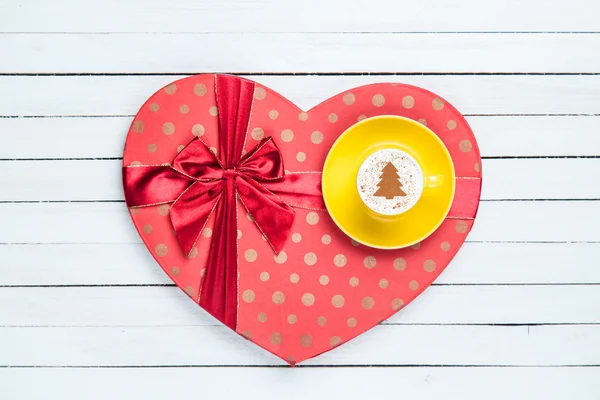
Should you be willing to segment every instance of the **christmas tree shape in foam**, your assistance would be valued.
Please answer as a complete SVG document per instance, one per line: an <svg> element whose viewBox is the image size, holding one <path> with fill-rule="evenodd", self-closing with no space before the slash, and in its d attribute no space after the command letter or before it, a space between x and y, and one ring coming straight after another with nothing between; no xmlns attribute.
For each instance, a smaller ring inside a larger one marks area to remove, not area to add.
<svg viewBox="0 0 600 400"><path fill-rule="evenodd" d="M406 196L406 194L401 188L402 185L399 180L398 170L395 167L391 162L388 162L385 167L384 167L380 176L380 180L378 184L377 183L378 190L372 195L380 197L384 197L387 199L392 199L396 196Z"/></svg>

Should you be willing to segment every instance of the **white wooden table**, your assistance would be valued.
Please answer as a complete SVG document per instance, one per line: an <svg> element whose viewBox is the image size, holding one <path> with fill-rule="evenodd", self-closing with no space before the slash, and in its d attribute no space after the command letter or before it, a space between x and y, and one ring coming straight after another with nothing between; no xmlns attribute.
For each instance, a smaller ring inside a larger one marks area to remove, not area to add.
<svg viewBox="0 0 600 400"><path fill-rule="evenodd" d="M600 2L593 0L424 0L408 2L396 0L169 0L2 0L0 12L0 399L228 399L483 399L599 399L600 395ZM477 224L457 257L431 288L394 318L344 346L293 369L219 325L174 287L143 247L126 213L120 181L121 150L131 118L146 98L163 85L181 76L204 72L233 72L264 83L307 108L348 87L389 80L420 85L445 97L463 112L474 129L483 156L484 186Z"/></svg>

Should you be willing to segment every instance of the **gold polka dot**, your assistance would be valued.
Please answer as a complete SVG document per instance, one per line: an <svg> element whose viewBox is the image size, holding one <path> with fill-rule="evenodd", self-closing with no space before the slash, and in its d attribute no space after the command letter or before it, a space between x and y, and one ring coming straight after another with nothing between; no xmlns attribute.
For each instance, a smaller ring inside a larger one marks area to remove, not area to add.
<svg viewBox="0 0 600 400"><path fill-rule="evenodd" d="M350 92L345 94L344 94L342 99L344 104L346 105L350 105L354 104L356 99L354 94Z"/></svg>
<svg viewBox="0 0 600 400"><path fill-rule="evenodd" d="M132 130L136 133L141 133L144 131L145 127L145 126L144 122L140 120L136 120L132 125Z"/></svg>
<svg viewBox="0 0 600 400"><path fill-rule="evenodd" d="M155 144L149 144L147 148L150 153L153 153L157 151L157 145Z"/></svg>
<svg viewBox="0 0 600 400"><path fill-rule="evenodd" d="M241 335L250 340L252 339L252 333L248 330L246 330L241 333Z"/></svg>
<svg viewBox="0 0 600 400"><path fill-rule="evenodd" d="M212 116L217 116L218 114L218 108L215 106L211 106L209 109L209 114Z"/></svg>
<svg viewBox="0 0 600 400"><path fill-rule="evenodd" d="M437 97L432 100L432 106L434 110L439 110L443 109L444 105L444 101L441 99Z"/></svg>
<svg viewBox="0 0 600 400"><path fill-rule="evenodd" d="M433 260L429 259L424 262L423 267L426 272L431 272L435 271L436 267L436 263Z"/></svg>
<svg viewBox="0 0 600 400"><path fill-rule="evenodd" d="M270 119L273 120L277 119L279 114L277 110L270 110L268 114Z"/></svg>
<svg viewBox="0 0 600 400"><path fill-rule="evenodd" d="M299 243L302 239L302 237L300 233L294 233L292 236L292 241L295 243Z"/></svg>
<svg viewBox="0 0 600 400"><path fill-rule="evenodd" d="M192 131L193 135L200 137L204 135L205 131L205 129L203 125L199 124L195 124L194 126L193 124Z"/></svg>
<svg viewBox="0 0 600 400"><path fill-rule="evenodd" d="M372 100L372 104L377 107L382 107L385 103L385 97L381 94L377 94L373 96Z"/></svg>
<svg viewBox="0 0 600 400"><path fill-rule="evenodd" d="M304 162L306 159L306 154L303 152L298 152L296 156L297 161L300 162Z"/></svg>
<svg viewBox="0 0 600 400"><path fill-rule="evenodd" d="M258 255L255 249L249 249L245 251L245 258L248 262L252 262L256 261Z"/></svg>
<svg viewBox="0 0 600 400"><path fill-rule="evenodd" d="M449 251L451 247L450 243L446 241L445 241L441 243L440 247L442 251Z"/></svg>
<svg viewBox="0 0 600 400"><path fill-rule="evenodd" d="M357 323L357 322L356 318L352 317L348 319L347 322L348 327L352 328L356 327Z"/></svg>
<svg viewBox="0 0 600 400"><path fill-rule="evenodd" d="M257 316L257 320L262 323L266 322L267 320L267 314L263 312L260 312Z"/></svg>
<svg viewBox="0 0 600 400"><path fill-rule="evenodd" d="M150 111L154 113L158 112L160 108L158 104L156 103L151 103L149 107Z"/></svg>
<svg viewBox="0 0 600 400"><path fill-rule="evenodd" d="M315 212L309 212L306 217L306 220L308 224L312 225L316 225L319 221L319 215Z"/></svg>
<svg viewBox="0 0 600 400"><path fill-rule="evenodd" d="M379 286L381 289L385 289L389 287L389 281L386 279L384 278L379 281Z"/></svg>
<svg viewBox="0 0 600 400"><path fill-rule="evenodd" d="M372 297L367 296L363 298L361 303L363 308L368 310L372 309L374 305L374 301Z"/></svg>
<svg viewBox="0 0 600 400"><path fill-rule="evenodd" d="M360 243L356 242L358 241L352 240L351 241L352 246L356 246L355 247L360 245Z"/></svg>
<svg viewBox="0 0 600 400"><path fill-rule="evenodd" d="M481 164L482 163L478 162L474 165L474 170L477 172L481 172Z"/></svg>
<svg viewBox="0 0 600 400"><path fill-rule="evenodd" d="M155 248L156 255L160 257L163 257L167 255L168 251L168 249L166 245L164 244L158 244Z"/></svg>
<svg viewBox="0 0 600 400"><path fill-rule="evenodd" d="M262 87L257 87L259 86L255 87L254 96L255 99L260 100L264 100L266 97L266 90Z"/></svg>
<svg viewBox="0 0 600 400"><path fill-rule="evenodd" d="M294 139L294 135L293 131L289 129L286 129L281 132L281 139L285 142L290 142Z"/></svg>
<svg viewBox="0 0 600 400"><path fill-rule="evenodd" d="M367 119L367 116L365 115L360 115L357 120L360 122L361 121Z"/></svg>
<svg viewBox="0 0 600 400"><path fill-rule="evenodd" d="M467 232L468 228L468 226L467 222L460 220L456 222L455 227L456 232L459 233L463 234Z"/></svg>
<svg viewBox="0 0 600 400"><path fill-rule="evenodd" d="M202 233L204 237L211 237L213 232L211 228L205 228Z"/></svg>
<svg viewBox="0 0 600 400"><path fill-rule="evenodd" d="M300 342L301 346L305 347L309 347L312 343L312 336L307 334L305 334L300 337Z"/></svg>
<svg viewBox="0 0 600 400"><path fill-rule="evenodd" d="M173 276L177 276L180 274L180 270L179 267L175 266L171 268L171 272Z"/></svg>
<svg viewBox="0 0 600 400"><path fill-rule="evenodd" d="M317 319L317 324L322 327L326 325L327 321L326 317L322 316L319 316Z"/></svg>
<svg viewBox="0 0 600 400"><path fill-rule="evenodd" d="M164 89L165 93L169 95L173 95L177 91L177 87L175 83L174 83L167 85Z"/></svg>
<svg viewBox="0 0 600 400"><path fill-rule="evenodd" d="M456 121L452 120L449 120L447 123L447 128L450 130L455 130L457 126L457 125Z"/></svg>
<svg viewBox="0 0 600 400"><path fill-rule="evenodd" d="M421 244L420 243L419 241L418 243L416 243L410 246L412 248L410 249L416 250L420 249Z"/></svg>
<svg viewBox="0 0 600 400"><path fill-rule="evenodd" d="M163 123L162 130L165 135L172 135L175 131L175 126L174 124L170 122Z"/></svg>
<svg viewBox="0 0 600 400"><path fill-rule="evenodd" d="M152 229L152 225L148 224L145 224L143 227L143 232L147 234L150 234L151 233L153 228Z"/></svg>
<svg viewBox="0 0 600 400"><path fill-rule="evenodd" d="M282 336L279 332L275 332L271 334L270 339L271 344L276 345L280 345L282 341Z"/></svg>
<svg viewBox="0 0 600 400"><path fill-rule="evenodd" d="M332 298L331 302L334 307L339 308L343 307L344 305L345 300L343 296L339 295L334 295Z"/></svg>
<svg viewBox="0 0 600 400"><path fill-rule="evenodd" d="M163 204L158 207L158 212L160 216L168 216L170 211L170 205L168 204Z"/></svg>
<svg viewBox="0 0 600 400"><path fill-rule="evenodd" d="M468 140L462 140L459 145L460 150L463 152L470 152L472 149L472 143Z"/></svg>
<svg viewBox="0 0 600 400"><path fill-rule="evenodd" d="M263 282L267 282L269 280L270 276L271 275L267 272L265 271L260 273L260 280Z"/></svg>
<svg viewBox="0 0 600 400"><path fill-rule="evenodd" d="M195 294L195 291L193 287L191 286L186 286L184 289L184 290L189 296L193 298Z"/></svg>
<svg viewBox="0 0 600 400"><path fill-rule="evenodd" d="M393 262L394 269L395 269L398 271L403 271L406 267L406 260L403 258L396 258Z"/></svg>
<svg viewBox="0 0 600 400"><path fill-rule="evenodd" d="M130 165L133 166L137 166L142 165L142 163L138 161L132 161Z"/></svg>
<svg viewBox="0 0 600 400"><path fill-rule="evenodd" d="M179 145L177 148L177 152L179 153L186 147L183 145Z"/></svg>
<svg viewBox="0 0 600 400"><path fill-rule="evenodd" d="M415 280L411 280L409 283L409 288L412 290L417 290L419 286L418 282Z"/></svg>
<svg viewBox="0 0 600 400"><path fill-rule="evenodd" d="M203 278L204 277L206 272L206 268L204 268L200 270L200 276Z"/></svg>
<svg viewBox="0 0 600 400"><path fill-rule="evenodd" d="M331 242L331 236L327 234L326 234L322 236L321 240L323 244L330 244Z"/></svg>
<svg viewBox="0 0 600 400"><path fill-rule="evenodd" d="M139 213L139 208L130 208L129 210L131 214L131 215L135 215Z"/></svg>
<svg viewBox="0 0 600 400"><path fill-rule="evenodd" d="M237 238L238 240L242 238L242 231L238 229L237 232Z"/></svg>
<svg viewBox="0 0 600 400"><path fill-rule="evenodd" d="M264 137L264 130L258 126L251 131L251 136L254 140L259 141L263 139Z"/></svg>
<svg viewBox="0 0 600 400"><path fill-rule="evenodd" d="M422 119L418 119L418 121L416 122L418 122L425 126L427 125L427 121L425 119L421 118Z"/></svg>
<svg viewBox="0 0 600 400"><path fill-rule="evenodd" d="M399 298L395 298L392 302L391 305L393 310L397 311L398 310L404 305L404 301L403 300Z"/></svg>
<svg viewBox="0 0 600 400"><path fill-rule="evenodd" d="M342 254L339 254L334 257L334 265L338 267L342 267L346 265L347 261L347 260L346 256Z"/></svg>
<svg viewBox="0 0 600 400"><path fill-rule="evenodd" d="M304 293L301 300L304 306L311 306L314 304L315 300L315 298L313 294L309 293Z"/></svg>
<svg viewBox="0 0 600 400"><path fill-rule="evenodd" d="M294 273L290 275L289 279L291 283L298 283L300 279L299 275L296 273Z"/></svg>
<svg viewBox="0 0 600 400"><path fill-rule="evenodd" d="M306 121L308 118L308 113L304 112L300 112L298 116L299 120L302 121Z"/></svg>
<svg viewBox="0 0 600 400"><path fill-rule="evenodd" d="M356 277L352 277L349 279L349 283L351 287L355 287L359 285L359 279Z"/></svg>
<svg viewBox="0 0 600 400"><path fill-rule="evenodd" d="M326 275L322 275L321 277L320 275L319 281L321 285L327 285L329 282L329 277Z"/></svg>
<svg viewBox="0 0 600 400"><path fill-rule="evenodd" d="M404 96L402 100L402 106L407 109L410 109L414 107L415 103L414 97L410 96Z"/></svg>
<svg viewBox="0 0 600 400"><path fill-rule="evenodd" d="M333 123L337 122L338 118L337 114L333 113L330 113L328 116L328 121L331 123Z"/></svg>
<svg viewBox="0 0 600 400"><path fill-rule="evenodd" d="M324 138L323 134L319 131L313 131L311 135L311 139L312 143L316 144L320 144L323 140Z"/></svg>
<svg viewBox="0 0 600 400"><path fill-rule="evenodd" d="M365 256L363 263L365 267L369 269L373 269L376 265L376 261L375 257L371 256L367 256L366 258Z"/></svg>
<svg viewBox="0 0 600 400"><path fill-rule="evenodd" d="M252 222L254 221L254 220L251 214L249 213L246 214L248 220Z"/></svg>
<svg viewBox="0 0 600 400"><path fill-rule="evenodd" d="M242 298L246 303L250 303L254 301L255 299L255 294L253 290L245 290L242 294Z"/></svg>
<svg viewBox="0 0 600 400"><path fill-rule="evenodd" d="M203 96L207 93L207 89L205 85L201 83L199 83L194 86L193 91L196 96Z"/></svg>
<svg viewBox="0 0 600 400"><path fill-rule="evenodd" d="M297 321L297 316L294 314L289 314L287 317L287 322L290 324L295 324Z"/></svg>
<svg viewBox="0 0 600 400"><path fill-rule="evenodd" d="M188 256L188 258L192 259L197 257L198 255L198 249L195 247L193 247L190 252Z"/></svg>
<svg viewBox="0 0 600 400"><path fill-rule="evenodd" d="M273 303L278 304L282 304L285 300L285 295L281 291L277 291L273 293L272 298Z"/></svg>
<svg viewBox="0 0 600 400"><path fill-rule="evenodd" d="M288 258L287 254L285 251L281 251L276 255L274 255L274 259L278 264L282 264L286 262Z"/></svg>
<svg viewBox="0 0 600 400"><path fill-rule="evenodd" d="M308 253L304 255L304 261L307 265L311 266L315 265L317 261L317 257L315 253L311 252Z"/></svg>
<svg viewBox="0 0 600 400"><path fill-rule="evenodd" d="M338 336L333 336L332 338L331 336L329 343L331 347L334 347L340 345L342 341L340 337Z"/></svg>
<svg viewBox="0 0 600 400"><path fill-rule="evenodd" d="M188 105L186 104L182 104L179 109L179 110L181 114L185 114L189 113L190 110Z"/></svg>

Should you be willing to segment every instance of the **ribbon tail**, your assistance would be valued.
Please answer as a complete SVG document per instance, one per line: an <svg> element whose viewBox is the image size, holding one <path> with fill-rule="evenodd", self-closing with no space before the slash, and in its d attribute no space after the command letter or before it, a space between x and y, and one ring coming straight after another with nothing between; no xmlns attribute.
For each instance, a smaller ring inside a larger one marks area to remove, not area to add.
<svg viewBox="0 0 600 400"><path fill-rule="evenodd" d="M237 189L243 204L253 218L260 231L264 234L276 253L281 251L291 230L295 215L295 211L284 201L274 194L261 184L251 179L247 180L240 177L237 181Z"/></svg>
<svg viewBox="0 0 600 400"><path fill-rule="evenodd" d="M296 173L292 172L287 174L282 178L277 180L260 182L269 190L274 193L282 199L286 203L293 207L321 211L325 211L326 207L324 203L321 186L321 172L316 172Z"/></svg>
<svg viewBox="0 0 600 400"><path fill-rule="evenodd" d="M136 166L122 167L123 183L126 203L128 207L150 206L175 201L180 194L193 182L190 179L167 166L142 165Z"/></svg>
<svg viewBox="0 0 600 400"><path fill-rule="evenodd" d="M216 216L212 238L207 261L206 270L203 280L199 303L204 309L231 329L235 330L237 323L237 224L234 180L228 178L224 183L224 190L216 210Z"/></svg>

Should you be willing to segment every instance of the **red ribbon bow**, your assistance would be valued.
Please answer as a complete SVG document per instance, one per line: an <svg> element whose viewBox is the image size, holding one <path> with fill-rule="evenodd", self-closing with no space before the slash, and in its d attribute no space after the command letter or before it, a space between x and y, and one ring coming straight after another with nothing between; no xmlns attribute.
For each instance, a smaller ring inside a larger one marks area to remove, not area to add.
<svg viewBox="0 0 600 400"><path fill-rule="evenodd" d="M296 211L291 207L324 210L321 188L321 172L285 174L282 155L271 137L263 138L252 151L242 155L247 132L255 84L237 77L216 75L215 80L216 97L219 113L219 159L211 152L206 144L198 138L190 142L174 159L170 165L145 165L124 167L123 174L126 203L131 207L151 206L160 204L171 203L170 218L178 239L185 253L189 255L211 215L215 213L215 221L199 303L205 309L232 329L236 329L237 299L237 229L236 197L240 201L253 218L260 231L266 238L276 254L281 250L291 230Z"/></svg>

